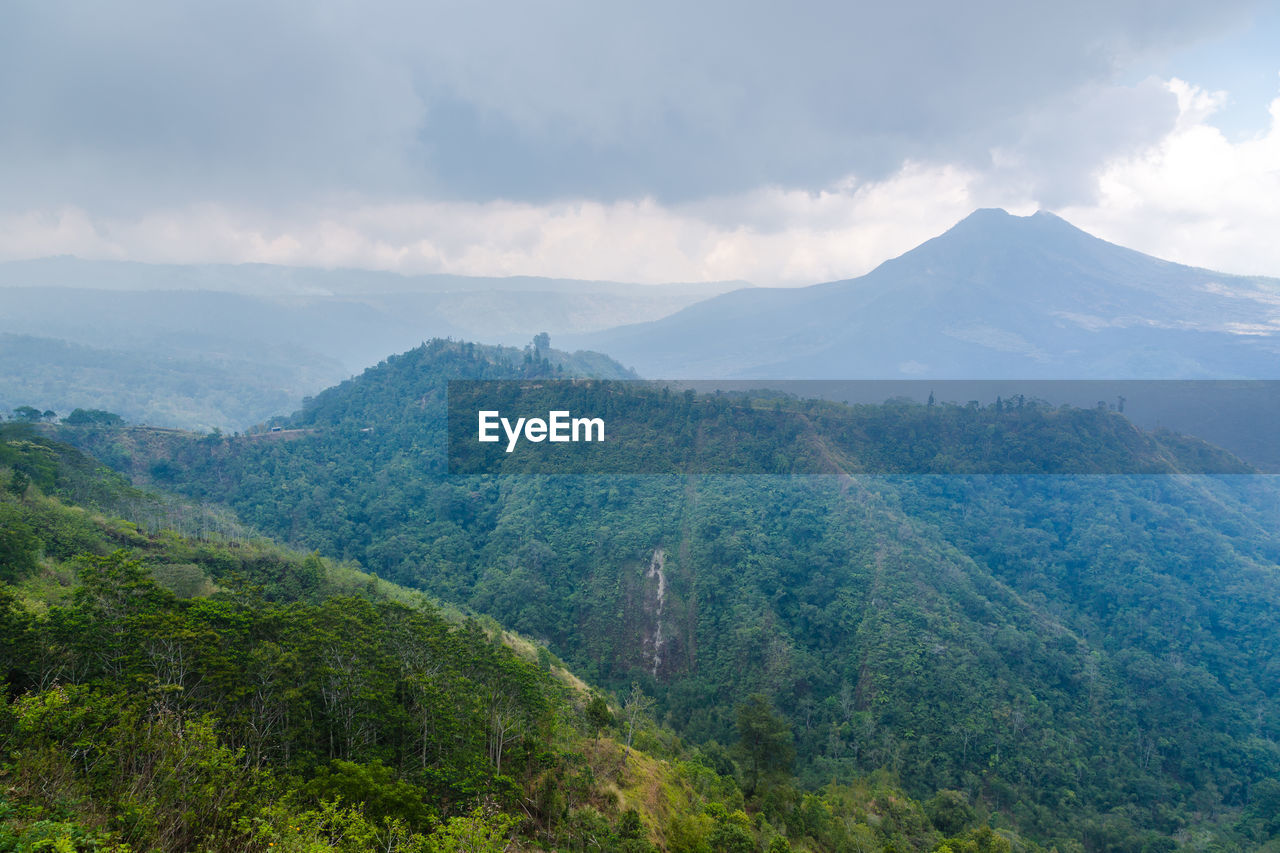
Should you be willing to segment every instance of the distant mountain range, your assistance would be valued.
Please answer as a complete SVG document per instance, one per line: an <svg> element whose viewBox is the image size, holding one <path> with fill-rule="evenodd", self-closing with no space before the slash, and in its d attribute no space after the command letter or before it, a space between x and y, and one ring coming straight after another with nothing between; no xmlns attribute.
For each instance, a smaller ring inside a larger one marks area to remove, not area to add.
<svg viewBox="0 0 1280 853"><path fill-rule="evenodd" d="M701 302L662 319L564 339L560 343L604 351L650 378L1280 378L1280 279L1234 276L1168 262L1100 240L1045 211L1021 218L995 208L976 211L947 232L857 278L794 289L763 288L735 291Z"/></svg>
<svg viewBox="0 0 1280 853"><path fill-rule="evenodd" d="M433 337L453 337L524 346L537 333L587 332L641 319L656 319L700 300L744 285L739 282L658 285L523 277L485 278L445 275L405 276L375 271L310 269L267 265L157 265L60 257L0 264L0 415L22 404L64 413L75 407L115 410L129 421L171 427L239 429L297 409L304 397Z"/></svg>
<svg viewBox="0 0 1280 853"><path fill-rule="evenodd" d="M238 429L296 409L304 397L435 336L523 346L538 332L549 332L558 349L602 351L648 378L725 379L1075 379L1280 378L1280 279L1235 276L1170 263L1095 238L1049 213L1017 218L1001 210L978 210L942 235L858 278L799 288L754 288L731 282L655 286L539 278L478 278L252 265L162 265L56 258L0 264L0 398L0 412L23 404L62 412L76 406L116 410L130 421L184 427ZM147 363L157 366L141 372L110 367ZM56 355L29 369L36 352Z"/></svg>
<svg viewBox="0 0 1280 853"><path fill-rule="evenodd" d="M366 270L330 270L255 264L233 265L163 265L59 257L0 264L0 332L66 339L81 344L117 349L142 345L190 351L255 351L267 346L293 346L341 363L349 375L434 337L461 337L522 346L536 333L585 333L639 320L655 320L696 302L744 286L743 282L642 285L615 282L525 277L493 278L450 275L406 275Z"/></svg>

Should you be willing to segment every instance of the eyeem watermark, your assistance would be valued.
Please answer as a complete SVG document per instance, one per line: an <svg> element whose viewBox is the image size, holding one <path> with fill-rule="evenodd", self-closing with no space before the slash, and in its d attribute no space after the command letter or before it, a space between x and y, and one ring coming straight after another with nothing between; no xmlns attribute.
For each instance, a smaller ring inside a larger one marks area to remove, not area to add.
<svg viewBox="0 0 1280 853"><path fill-rule="evenodd" d="M547 419L518 417L514 424L497 410L480 410L478 414L478 442L499 442L501 438L497 431L500 426L507 439L506 452L511 454L521 437L530 442L603 442L605 438L605 424L603 418L572 417L569 410L559 410L549 411Z"/></svg>
<svg viewBox="0 0 1280 853"><path fill-rule="evenodd" d="M741 382L651 382L618 380L527 379L448 381L448 470L453 474L777 474L781 475L1026 474L1236 474L1280 472L1280 381L996 380Z"/></svg>

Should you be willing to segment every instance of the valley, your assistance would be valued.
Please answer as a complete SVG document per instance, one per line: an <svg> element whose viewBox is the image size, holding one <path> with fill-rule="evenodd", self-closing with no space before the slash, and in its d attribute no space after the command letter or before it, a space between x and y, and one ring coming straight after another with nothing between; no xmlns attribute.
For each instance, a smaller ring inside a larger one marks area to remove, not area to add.
<svg viewBox="0 0 1280 853"><path fill-rule="evenodd" d="M1275 660L1280 599L1276 485L1271 477L1163 469L1162 475L962 474L967 434L915 424L910 433L955 460L953 473L858 474L844 448L831 475L449 475L444 470L446 380L555 377L571 358L436 340L321 395L283 425L306 432L287 442L165 434L134 444L129 429L59 430L59 434L147 481L199 501L227 505L252 527L488 617L541 643L589 681L622 695L633 682L657 700L656 717L714 756L739 737L735 711L757 694L784 715L794 748L794 783L808 789L888 770L919 801L953 790L1019 837L1060 848L1085 844L1091 833L1116 840L1242 830L1249 805L1280 768ZM1139 452L1122 434L1096 433L1053 451L1096 459ZM884 423L864 451L873 457L895 447L891 422L911 425L925 406L879 408ZM1033 441L1046 449L1075 434L1071 419L1049 422Z"/></svg>
<svg viewBox="0 0 1280 853"><path fill-rule="evenodd" d="M730 347L698 304L648 326L600 332L626 356L628 334L671 363L709 371L704 383L643 383L625 363L599 351L555 349L546 333L521 348L434 337L310 396L289 416L264 395L274 414L241 433L129 425L84 390L104 363L135 379L137 399L206 401L218 381L245 392L234 372L174 387L183 372L210 370L201 354L154 365L73 345L13 337L8 362L74 361L84 381L59 381L77 419L29 405L0 444L10 695L8 765L16 784L11 836L34 844L41 825L92 850L131 842L159 849L303 849L320 838L376 837L387 850L446 850L448 832L483 834L491 848L708 851L1039 850L1269 849L1280 835L1270 810L1280 784L1280 486L1271 475L1270 384L1112 383L1113 377L1215 375L1219 356L1253 379L1266 377L1273 337L1183 325L1176 335L1086 363L1095 343L1041 338L998 383L981 384L986 363L947 349L957 342L1010 356L1004 333L924 335L970 382L778 383L792 368L827 377L853 361L880 372L898 355L866 356L859 325L845 323L836 349L799 362L787 342L836 340L812 325L839 301L873 292L870 282L714 296L704 311L731 319L734 302L769 329L727 325ZM1190 272L1097 242L1055 219L982 212L895 263L946 298L974 285L941 285L938 270L999 269L1016 259L1074 270L1083 293L1120 267L1147 294ZM231 811L190 787L168 792L110 747L86 770L57 718L95 719L94 742L149 719L140 754L172 762L174 737L206 744L191 772L236 800ZM556 415L532 432L516 413L588 413L604 441L549 443ZM1178 325L1177 310L1206 316L1243 292L1239 281L1167 305L1156 338ZM489 411L497 463L455 452L455 427L475 444L478 411ZM811 302L808 321L751 300ZM994 325L1004 300L992 285L979 301ZM39 792L31 774L56 772L58 796ZM701 345L738 365L725 371L688 348ZM968 267L955 254L960 240L987 259ZM317 632L295 640L278 631L290 619ZM713 380L760 369L760 385ZM182 817L182 802L208 805L206 818ZM1063 370L1089 382L1043 383Z"/></svg>

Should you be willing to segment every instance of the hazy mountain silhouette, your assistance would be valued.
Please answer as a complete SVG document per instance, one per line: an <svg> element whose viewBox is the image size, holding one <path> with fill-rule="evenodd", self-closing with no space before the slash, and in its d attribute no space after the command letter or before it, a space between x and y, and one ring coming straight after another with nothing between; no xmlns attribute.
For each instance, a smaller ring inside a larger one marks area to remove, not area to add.
<svg viewBox="0 0 1280 853"><path fill-rule="evenodd" d="M339 362L343 370L331 377L334 382L433 337L449 336L522 346L536 333L587 333L638 320L655 320L696 302L742 286L741 282L681 283L651 286L615 282L524 277L490 278L449 275L407 275L365 270L329 270L257 264L166 265L56 257L0 264L0 333L56 338L83 345L187 356L257 353L266 348L292 347L299 362L320 358Z"/></svg>
<svg viewBox="0 0 1280 853"><path fill-rule="evenodd" d="M572 338L572 346L600 349L649 377L862 378L937 377L1142 378L1280 378L1280 279L1228 275L1168 262L1100 240L1047 212L1019 218L996 208L977 211L941 235L857 278L794 289L762 288L732 292L698 303L663 319Z"/></svg>

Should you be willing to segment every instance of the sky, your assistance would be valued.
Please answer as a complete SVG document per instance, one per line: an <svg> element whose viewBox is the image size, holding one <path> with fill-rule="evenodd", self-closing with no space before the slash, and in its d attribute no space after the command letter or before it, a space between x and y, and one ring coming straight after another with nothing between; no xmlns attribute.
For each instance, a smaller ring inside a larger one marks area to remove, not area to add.
<svg viewBox="0 0 1280 853"><path fill-rule="evenodd" d="M856 276L938 234L978 207L1002 207L1019 215L1049 209L1097 236L1168 259L1229 272L1280 275L1280 4L1237 0L1079 0L1070 4L1007 0L958 2L650 2L633 4L546 0L355 2L17 2L0 9L0 260L59 255L169 263L249 262L480 275L537 275L650 283L725 280L792 286Z"/></svg>

